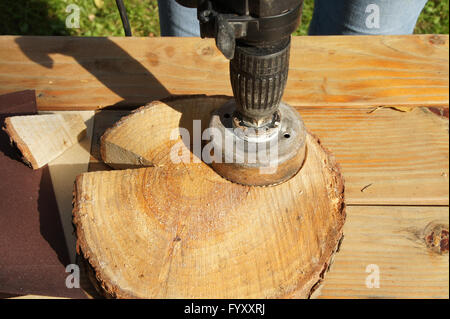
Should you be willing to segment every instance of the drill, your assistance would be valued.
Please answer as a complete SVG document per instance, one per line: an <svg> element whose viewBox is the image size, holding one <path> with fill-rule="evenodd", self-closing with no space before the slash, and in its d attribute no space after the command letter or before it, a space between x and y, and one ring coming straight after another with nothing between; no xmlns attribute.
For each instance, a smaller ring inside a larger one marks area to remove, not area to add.
<svg viewBox="0 0 450 319"><path fill-rule="evenodd" d="M222 176L234 182L246 185L266 186L278 184L287 180L299 171L304 161L306 150L304 125L298 113L289 106L281 101L288 77L291 35L299 25L304 0L176 0L183 6L196 8L202 38L214 38L218 48L230 62L230 77L234 100L220 108L212 117L210 127L220 131L221 138L216 140L216 149L220 149L220 154L212 162L212 167ZM227 150L224 148L227 138L234 141L235 147ZM276 156L269 156L268 149L272 150L276 143Z"/></svg>
<svg viewBox="0 0 450 319"><path fill-rule="evenodd" d="M288 77L289 59L291 34L295 31L299 24L304 0L177 0L181 5L197 8L202 38L215 38L218 48L230 62L230 78L233 91L237 104L237 111L242 120L249 125L259 127L267 123L278 109Z"/></svg>

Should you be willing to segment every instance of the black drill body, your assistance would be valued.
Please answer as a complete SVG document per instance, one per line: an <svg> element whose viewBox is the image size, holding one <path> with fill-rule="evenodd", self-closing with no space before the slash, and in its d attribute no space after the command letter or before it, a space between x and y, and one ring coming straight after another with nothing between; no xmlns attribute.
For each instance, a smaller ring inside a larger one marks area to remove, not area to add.
<svg viewBox="0 0 450 319"><path fill-rule="evenodd" d="M200 27L202 37L216 38L217 47L230 61L230 77L233 91L237 106L237 116L244 126L262 127L270 124L275 118L287 81L289 65L290 45L291 34L295 31L300 22L303 0L177 0L181 5L197 8Z"/></svg>

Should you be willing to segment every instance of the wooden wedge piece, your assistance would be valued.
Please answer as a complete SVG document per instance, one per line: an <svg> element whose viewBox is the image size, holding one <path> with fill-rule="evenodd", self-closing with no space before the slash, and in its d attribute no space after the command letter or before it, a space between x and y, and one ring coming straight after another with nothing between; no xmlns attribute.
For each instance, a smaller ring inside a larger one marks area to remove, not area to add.
<svg viewBox="0 0 450 319"><path fill-rule="evenodd" d="M9 117L5 119L5 125L4 129L9 136L11 140L21 152L23 156L23 160L34 169L37 169L44 166L54 159L61 155L65 151L84 137L86 133L86 126L82 117L78 114L72 114L52 114Z"/></svg>
<svg viewBox="0 0 450 319"><path fill-rule="evenodd" d="M155 102L120 120L103 138L102 149L103 158L111 165L118 168L152 165L143 168L85 173L78 177L75 184L73 212L77 235L77 249L93 268L95 281L109 297L133 298L307 298L317 288L330 265L341 240L345 214L343 178L333 158L310 133L307 137L308 156L301 171L289 181L274 187L248 187L229 182L221 177L203 162L173 163L168 152L181 139L171 140L170 132L197 119L207 118L212 110L227 100L222 98L196 97L175 100L167 103Z"/></svg>
<svg viewBox="0 0 450 319"><path fill-rule="evenodd" d="M185 97L178 97L166 100L165 103L157 101L135 110L132 114L122 118L111 128L106 131L101 139L100 153L103 161L111 167L118 169L148 166L172 165L171 154L173 146L180 145L179 154L184 153L182 147L186 146L193 157L191 162L201 162L201 151L198 147L198 137L209 125L211 113L231 98L224 96L210 96L194 95ZM182 145L180 128L186 129L189 134L189 145ZM202 126L194 131L194 126L197 122ZM194 142L194 134L197 138Z"/></svg>

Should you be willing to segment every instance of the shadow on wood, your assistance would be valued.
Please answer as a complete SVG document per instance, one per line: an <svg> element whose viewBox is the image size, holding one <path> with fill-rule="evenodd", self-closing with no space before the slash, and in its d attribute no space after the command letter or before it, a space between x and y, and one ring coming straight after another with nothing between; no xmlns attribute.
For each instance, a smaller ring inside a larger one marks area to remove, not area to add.
<svg viewBox="0 0 450 319"><path fill-rule="evenodd" d="M59 54L71 57L105 86L124 100L115 104L116 107L126 107L131 108L143 105L141 96L151 96L147 102L160 99L169 96L170 92L163 86L153 74L138 61L116 44L107 38L84 38L81 46L77 38L70 38L63 41L57 41L51 46L45 46L39 45L43 38L39 37L18 37L15 41L26 56L32 61L46 68L53 68L53 63L52 54ZM103 105L101 97L98 101L98 105ZM58 93L62 95L67 93L63 91ZM77 94L83 94L82 89Z"/></svg>

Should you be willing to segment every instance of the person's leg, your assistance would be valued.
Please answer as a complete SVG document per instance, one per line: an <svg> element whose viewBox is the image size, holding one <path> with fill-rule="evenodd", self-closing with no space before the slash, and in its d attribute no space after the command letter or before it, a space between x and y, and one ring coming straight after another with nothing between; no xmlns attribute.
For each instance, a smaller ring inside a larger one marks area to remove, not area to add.
<svg viewBox="0 0 450 319"><path fill-rule="evenodd" d="M200 36L200 32L199 23L197 19L197 10L192 8L183 7L174 0L158 0L158 5L160 21L161 36L173 36L186 37L193 36L197 37Z"/></svg>
<svg viewBox="0 0 450 319"><path fill-rule="evenodd" d="M342 34L346 35L365 34L389 35L412 34L418 18L427 1L428 0L320 0L315 0L315 7L313 17L309 30L309 35L337 35Z"/></svg>

